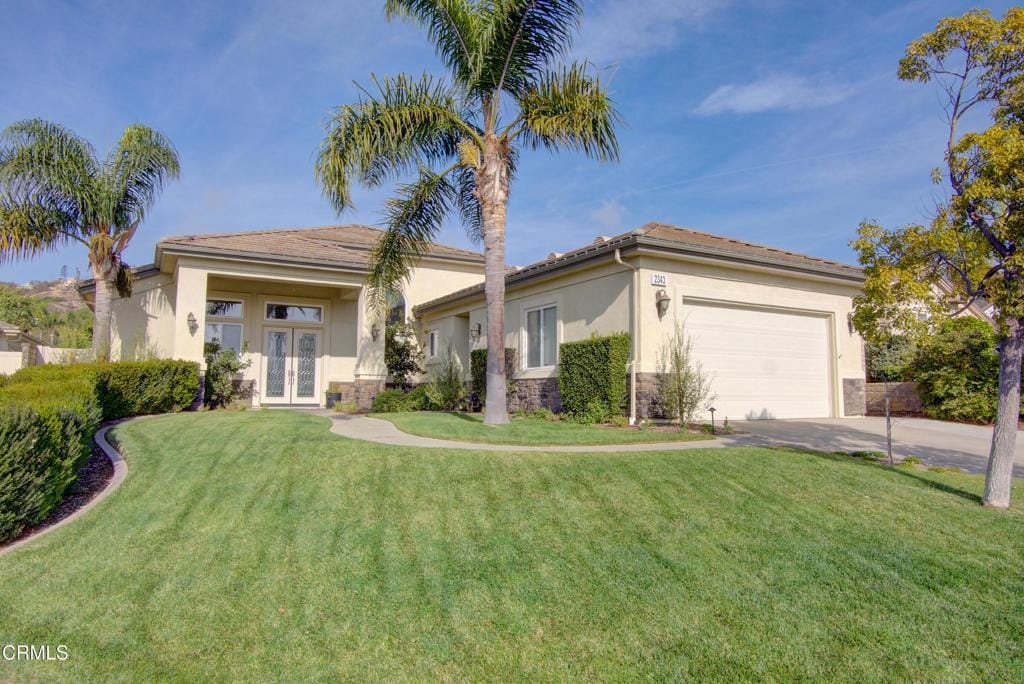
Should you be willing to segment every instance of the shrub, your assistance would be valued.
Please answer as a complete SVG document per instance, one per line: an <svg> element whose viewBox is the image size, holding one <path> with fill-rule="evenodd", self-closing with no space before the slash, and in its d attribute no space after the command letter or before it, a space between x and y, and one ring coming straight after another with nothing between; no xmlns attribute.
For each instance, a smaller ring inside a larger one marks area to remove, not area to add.
<svg viewBox="0 0 1024 684"><path fill-rule="evenodd" d="M909 465L920 465L924 463L923 459L919 457L915 456L907 456L902 460L902 464Z"/></svg>
<svg viewBox="0 0 1024 684"><path fill-rule="evenodd" d="M467 392L463 378L463 368L458 358L449 346L442 355L437 365L432 369L431 380L426 386L426 395L431 406L443 411L455 411L461 408L467 396Z"/></svg>
<svg viewBox="0 0 1024 684"><path fill-rule="evenodd" d="M660 377L659 402L667 416L684 428L695 420L698 413L707 410L714 398L711 389L711 380L704 372L700 363L693 358L692 342L685 334L682 327L676 327L661 348L659 364Z"/></svg>
<svg viewBox="0 0 1024 684"><path fill-rule="evenodd" d="M991 422L994 417L998 394L998 354L995 347L997 336L989 325L975 318L965 317L944 321L936 333L923 340L911 368L924 411L928 415L938 419L973 422Z"/></svg>
<svg viewBox="0 0 1024 684"><path fill-rule="evenodd" d="M912 338L902 335L895 335L883 342L869 343L865 344L865 360L869 382L898 382L911 380L911 368L916 352L916 346Z"/></svg>
<svg viewBox="0 0 1024 684"><path fill-rule="evenodd" d="M371 406L371 411L379 413L406 412L424 410L429 408L427 397L427 388L422 384L409 391L405 391L401 389L388 389L377 394Z"/></svg>
<svg viewBox="0 0 1024 684"><path fill-rule="evenodd" d="M570 421L581 424L588 425L607 422L610 416L606 405L600 400L596 399L592 399L587 405L584 410L567 414Z"/></svg>
<svg viewBox="0 0 1024 684"><path fill-rule="evenodd" d="M420 374L422 370L423 353L416 341L416 336L413 327L406 323L396 323L385 326L385 362L390 378L393 383L407 387L413 377Z"/></svg>
<svg viewBox="0 0 1024 684"><path fill-rule="evenodd" d="M354 414L359 412L358 403L351 401L339 402L334 402L333 408L336 412L346 414Z"/></svg>
<svg viewBox="0 0 1024 684"><path fill-rule="evenodd" d="M628 334L623 333L603 337L593 336L587 340L560 344L559 387L563 411L571 416L580 416L580 422L603 422L608 416L622 413L626 404L628 378L627 371L630 355L631 340ZM591 420L599 415L600 420Z"/></svg>
<svg viewBox="0 0 1024 684"><path fill-rule="evenodd" d="M546 407L540 407L528 412L523 412L523 417L546 421L549 422L556 422L560 420L559 416Z"/></svg>
<svg viewBox="0 0 1024 684"><path fill-rule="evenodd" d="M626 428L629 424L629 417L622 415L614 415L609 417L608 421L611 426L618 428Z"/></svg>
<svg viewBox="0 0 1024 684"><path fill-rule="evenodd" d="M14 538L24 529L41 521L62 499L65 491L76 479L78 469L90 456L93 437L101 422L146 413L163 412L189 406L198 389L198 366L193 363L174 361L153 361L134 363L83 364L70 366L39 366L22 369L0 384L0 543Z"/></svg>
<svg viewBox="0 0 1024 684"><path fill-rule="evenodd" d="M472 400L475 405L482 407L486 400L486 366L488 349L473 349L470 354ZM517 367L517 359L516 350L512 348L505 348L506 386L507 399L513 397L516 391L515 371Z"/></svg>
<svg viewBox="0 0 1024 684"><path fill-rule="evenodd" d="M219 343L215 341L205 344L206 370L204 400L205 405L210 408L224 407L231 403L235 396L234 381L239 373L251 366L251 361L242 361L240 354L233 349L222 349ZM247 349L243 348L243 354Z"/></svg>

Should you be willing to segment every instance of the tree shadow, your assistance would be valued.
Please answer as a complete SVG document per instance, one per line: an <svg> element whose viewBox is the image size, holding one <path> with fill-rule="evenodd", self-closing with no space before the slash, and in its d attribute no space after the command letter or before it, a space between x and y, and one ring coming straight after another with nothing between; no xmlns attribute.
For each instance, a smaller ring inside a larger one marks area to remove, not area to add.
<svg viewBox="0 0 1024 684"><path fill-rule="evenodd" d="M891 465L849 455L845 453L825 452L796 446L777 445L761 447L768 450L803 454L864 468L879 468L891 473L914 480L918 484L967 500L978 505L982 505L982 497L974 493L933 479L905 466Z"/></svg>

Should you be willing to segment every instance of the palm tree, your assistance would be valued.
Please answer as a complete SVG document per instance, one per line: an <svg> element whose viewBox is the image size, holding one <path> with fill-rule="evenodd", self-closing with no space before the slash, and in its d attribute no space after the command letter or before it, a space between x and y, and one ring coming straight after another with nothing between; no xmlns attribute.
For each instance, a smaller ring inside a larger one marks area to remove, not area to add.
<svg viewBox="0 0 1024 684"><path fill-rule="evenodd" d="M93 350L97 360L110 360L111 307L114 289L121 296L131 296L131 272L122 255L167 179L180 176L179 158L169 139L142 124L127 126L115 148L101 162L90 144L66 128L37 118L14 123L0 134L0 260L30 257L75 241L87 248L90 267L95 283Z"/></svg>
<svg viewBox="0 0 1024 684"><path fill-rule="evenodd" d="M555 64L566 53L583 14L580 0L386 0L386 15L409 19L424 29L448 71L448 80L422 76L373 77L373 85L356 104L341 106L332 114L316 165L316 173L325 193L339 212L352 207L351 188L353 181L373 188L409 172L416 178L398 185L396 195L385 203L386 232L372 255L368 280L370 305L382 311L389 293L397 288L437 235L446 216L456 210L472 238L484 244L488 351L485 423L507 423L504 341L505 237L507 203L520 147L575 150L602 161L619 158L615 127L620 119L601 81L587 63Z"/></svg>

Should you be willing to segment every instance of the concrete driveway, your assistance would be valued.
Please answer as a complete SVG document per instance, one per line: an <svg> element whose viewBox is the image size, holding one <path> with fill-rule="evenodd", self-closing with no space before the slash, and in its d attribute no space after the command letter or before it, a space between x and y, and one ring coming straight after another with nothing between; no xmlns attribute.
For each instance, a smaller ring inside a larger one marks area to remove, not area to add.
<svg viewBox="0 0 1024 684"><path fill-rule="evenodd" d="M790 444L823 451L885 450L885 418L865 417L841 419L734 421L737 432L734 441L738 443L771 444ZM898 458L917 455L930 465L956 466L970 472L983 473L986 468L992 433L992 427L968 425L916 418L894 418L892 429L894 455ZM1018 432L1014 477L1024 478L1024 434Z"/></svg>

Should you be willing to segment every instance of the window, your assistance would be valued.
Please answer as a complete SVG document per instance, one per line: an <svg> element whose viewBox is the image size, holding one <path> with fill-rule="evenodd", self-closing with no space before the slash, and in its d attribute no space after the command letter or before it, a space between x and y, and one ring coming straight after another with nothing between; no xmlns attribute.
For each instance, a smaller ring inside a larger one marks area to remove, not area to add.
<svg viewBox="0 0 1024 684"><path fill-rule="evenodd" d="M225 300L207 300L206 305L206 315L210 317L235 318L242 318L243 312L243 306L241 301Z"/></svg>
<svg viewBox="0 0 1024 684"><path fill-rule="evenodd" d="M406 303L402 293L394 293L389 297L388 304L388 314L386 320L387 325L401 324L406 322Z"/></svg>
<svg viewBox="0 0 1024 684"><path fill-rule="evenodd" d="M437 356L439 344L439 332L436 330L432 330L427 333L426 348L428 358L433 358Z"/></svg>
<svg viewBox="0 0 1024 684"><path fill-rule="evenodd" d="M266 320L272 320L319 323L322 323L322 307L318 306L303 306L267 303L266 308Z"/></svg>
<svg viewBox="0 0 1024 684"><path fill-rule="evenodd" d="M555 365L557 353L557 333L556 329L557 311L555 306L546 307L526 311L527 321L527 368L534 368L550 367Z"/></svg>
<svg viewBox="0 0 1024 684"><path fill-rule="evenodd" d="M207 322L205 329L205 344L217 343L221 349L232 349L239 353L242 351L242 325L238 323Z"/></svg>

